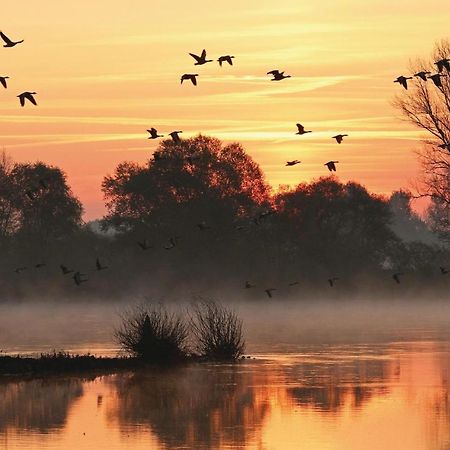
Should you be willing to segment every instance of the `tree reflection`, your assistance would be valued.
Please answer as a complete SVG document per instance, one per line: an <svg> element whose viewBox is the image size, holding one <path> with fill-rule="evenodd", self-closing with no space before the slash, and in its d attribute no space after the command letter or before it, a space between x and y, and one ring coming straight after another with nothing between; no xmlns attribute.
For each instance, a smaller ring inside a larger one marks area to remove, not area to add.
<svg viewBox="0 0 450 450"><path fill-rule="evenodd" d="M76 399L83 395L82 380L73 379L53 380L36 380L4 383L0 385L0 433L12 426L20 432L34 430L42 433L46 433L53 429L60 429L65 425L69 408Z"/></svg>

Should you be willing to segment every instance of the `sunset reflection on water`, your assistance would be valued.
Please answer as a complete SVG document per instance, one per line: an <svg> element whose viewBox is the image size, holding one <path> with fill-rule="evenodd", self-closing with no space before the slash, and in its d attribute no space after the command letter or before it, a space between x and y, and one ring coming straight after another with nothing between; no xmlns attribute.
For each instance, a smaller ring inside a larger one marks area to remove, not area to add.
<svg viewBox="0 0 450 450"><path fill-rule="evenodd" d="M267 354L232 365L196 364L169 370L151 370L86 379L72 378L51 378L46 380L0 381L0 449L154 449L177 448L208 449L231 448L270 449L444 449L450 446L449 391L450 344L446 342L419 342L364 345L311 345L295 353Z"/></svg>

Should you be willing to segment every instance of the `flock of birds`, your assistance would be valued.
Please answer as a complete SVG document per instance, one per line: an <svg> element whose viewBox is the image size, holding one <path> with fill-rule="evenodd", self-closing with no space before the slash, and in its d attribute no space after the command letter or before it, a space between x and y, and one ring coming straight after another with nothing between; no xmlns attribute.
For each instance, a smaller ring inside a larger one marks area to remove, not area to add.
<svg viewBox="0 0 450 450"><path fill-rule="evenodd" d="M413 75L425 81L429 79L438 87L442 87L441 77L449 76L441 73L445 70L450 73L450 59L443 59L436 62L438 73L432 75L431 72L422 71ZM77 287L88 280L85 274L78 270L71 269L62 263L59 267L63 276L72 274L72 278ZM35 186L24 192L30 201L34 201L42 190L49 190L48 180L40 179L39 186ZM17 96L21 106L25 106L27 99L32 105L37 105L35 98L36 92L25 91ZM195 61L195 66L200 66L215 61L207 58L206 50L204 48L200 56L193 53L188 53ZM24 42L24 40L14 41L0 31L0 37L4 42L3 48L11 48ZM272 76L271 81L281 81L292 77L279 70L272 70L266 73ZM197 73L186 73L181 76L180 82L189 81L197 87ZM225 62L232 67L235 56L229 55L222 55L217 60L221 68ZM274 209L262 212L253 219L254 224L259 225L261 220L275 213ZM166 250L171 250L177 246L179 237L169 237L167 245L162 246ZM146 238L136 243L143 252L154 248ZM177 145L181 142L180 135L184 131L178 130L167 133ZM414 77L399 76L394 82L401 84L404 88L408 89L408 81ZM147 130L150 135L147 139L157 139L165 136L158 134L157 128L153 127ZM306 130L302 124L296 123L297 130L296 134L301 136L312 132L312 130ZM324 164L330 172L335 172L338 161L331 160ZM108 270L108 266L102 264L97 256L95 263L96 271ZM392 274L393 281L399 284L404 273L400 272ZM332 137L338 144L342 143L347 134L338 134ZM0 76L0 84L7 89L9 76ZM263 290L270 299L277 288L271 287ZM334 287L340 277L332 277L327 280L330 287ZM212 227L201 221L197 226L201 231L207 230ZM302 162L296 159L285 162L287 166L294 166ZM19 274L27 270L27 266L16 267L15 272ZM47 265L43 261L34 265L34 269L41 269ZM247 280L244 285L245 289L255 288L256 286ZM440 266L440 273L444 275L449 274L450 270ZM154 155L155 161L164 158L156 151ZM450 152L450 144L442 144L440 148L447 148ZM289 286L299 285L299 281L292 281ZM245 226L237 226L235 230L242 230Z"/></svg>

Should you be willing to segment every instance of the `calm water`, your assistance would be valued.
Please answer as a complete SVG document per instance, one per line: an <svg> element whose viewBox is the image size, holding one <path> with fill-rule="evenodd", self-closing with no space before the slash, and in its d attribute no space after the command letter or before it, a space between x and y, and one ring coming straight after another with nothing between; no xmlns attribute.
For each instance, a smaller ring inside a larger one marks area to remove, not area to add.
<svg viewBox="0 0 450 450"><path fill-rule="evenodd" d="M168 371L148 371L85 379L60 377L43 380L0 382L0 449L7 449L195 449L245 448L252 449L359 449L450 449L450 408L449 395L450 343L439 341L417 341L376 344L309 345L294 353L257 354L257 358L234 365L195 365Z"/></svg>

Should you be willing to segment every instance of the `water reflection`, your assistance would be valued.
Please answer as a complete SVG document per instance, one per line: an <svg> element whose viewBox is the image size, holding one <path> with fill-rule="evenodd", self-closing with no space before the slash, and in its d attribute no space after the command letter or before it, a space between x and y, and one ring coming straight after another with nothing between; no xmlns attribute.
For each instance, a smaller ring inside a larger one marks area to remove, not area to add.
<svg viewBox="0 0 450 450"><path fill-rule="evenodd" d="M88 448L115 450L129 448L136 450L184 448L195 449L245 448L252 449L349 449L442 450L450 448L450 346L448 342L415 342L350 346L312 346L296 353L269 355L235 365L192 365L172 370L153 370L103 377L90 381L71 379L55 379L0 383L0 448L42 450L53 448L73 449Z"/></svg>

